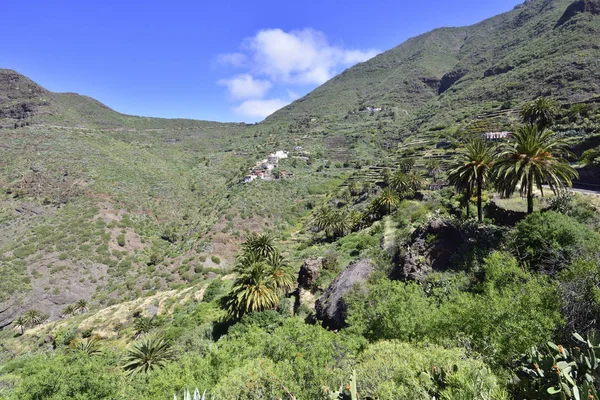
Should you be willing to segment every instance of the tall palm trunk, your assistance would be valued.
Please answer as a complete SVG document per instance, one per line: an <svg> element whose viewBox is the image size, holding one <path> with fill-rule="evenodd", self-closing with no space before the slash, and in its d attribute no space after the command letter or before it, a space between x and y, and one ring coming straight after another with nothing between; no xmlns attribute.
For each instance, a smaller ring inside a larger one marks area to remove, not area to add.
<svg viewBox="0 0 600 400"><path fill-rule="evenodd" d="M478 218L478 222L482 222L483 220L482 207L482 180L480 176L479 176L477 180L477 200Z"/></svg>
<svg viewBox="0 0 600 400"><path fill-rule="evenodd" d="M528 178L527 199L527 214L532 214L533 212L533 172L531 171L530 170Z"/></svg>
<svg viewBox="0 0 600 400"><path fill-rule="evenodd" d="M470 217L470 206L471 190L471 186L469 185L467 186L466 197L466 219L469 219Z"/></svg>

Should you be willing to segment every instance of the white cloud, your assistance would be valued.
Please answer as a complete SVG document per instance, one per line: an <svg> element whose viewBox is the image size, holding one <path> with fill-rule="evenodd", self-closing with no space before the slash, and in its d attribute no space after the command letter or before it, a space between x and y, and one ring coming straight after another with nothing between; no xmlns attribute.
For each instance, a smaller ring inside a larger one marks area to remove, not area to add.
<svg viewBox="0 0 600 400"><path fill-rule="evenodd" d="M231 97L239 102L233 109L236 114L256 119L265 117L303 95L306 89L323 83L330 79L343 69L367 60L378 54L377 50L348 49L330 44L325 34L319 31L308 29L286 32L280 29L267 29L259 31L255 36L244 39L241 46L241 52L222 54L216 57L220 64L233 66L245 70L243 74L218 81L219 85L226 86ZM277 89L277 97L268 99L264 98L271 89ZM297 93L288 86L300 86L295 90L302 90L302 94Z"/></svg>
<svg viewBox="0 0 600 400"><path fill-rule="evenodd" d="M269 29L259 31L254 37L248 38L244 41L243 48L248 53L253 74L266 76L276 82L304 84L321 84L333 77L341 67L347 67L370 58L379 53L375 50L350 50L330 45L326 37L322 32L311 29L306 29L298 31L285 32L280 29Z"/></svg>
<svg viewBox="0 0 600 400"><path fill-rule="evenodd" d="M234 108L234 112L239 115L252 118L263 119L290 103L291 102L281 99L261 99L256 100L249 100L245 101L238 106Z"/></svg>
<svg viewBox="0 0 600 400"><path fill-rule="evenodd" d="M218 84L227 87L232 98L239 100L243 99L258 98L263 98L272 86L271 81L256 79L251 74L242 74L229 79L225 79L218 81Z"/></svg>
<svg viewBox="0 0 600 400"><path fill-rule="evenodd" d="M242 53L228 53L224 54L217 55L217 62L221 64L230 65L236 67L240 67L244 65L248 60L246 55Z"/></svg>

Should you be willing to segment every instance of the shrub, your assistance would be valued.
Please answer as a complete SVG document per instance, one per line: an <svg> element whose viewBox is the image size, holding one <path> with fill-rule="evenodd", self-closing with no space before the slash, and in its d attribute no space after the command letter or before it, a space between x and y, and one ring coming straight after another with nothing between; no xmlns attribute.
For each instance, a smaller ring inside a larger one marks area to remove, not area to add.
<svg viewBox="0 0 600 400"><path fill-rule="evenodd" d="M481 361L469 359L462 349L447 349L434 345L409 344L396 341L381 341L368 347L357 359L357 387L360 398L374 398L383 400L414 399L425 399L431 397L445 399L506 399L506 393L498 383L498 379L493 374ZM444 369L446 374L443 382L437 374Z"/></svg>
<svg viewBox="0 0 600 400"><path fill-rule="evenodd" d="M221 259L217 256L213 256L212 255L211 260L214 264L220 265L221 261Z"/></svg>
<svg viewBox="0 0 600 400"><path fill-rule="evenodd" d="M216 299L220 297L224 294L223 283L221 279L217 278L217 279L212 280L206 288L202 300L204 302L211 302Z"/></svg>
<svg viewBox="0 0 600 400"><path fill-rule="evenodd" d="M120 247L124 247L126 243L125 239L125 235L121 233L117 237L117 242Z"/></svg>
<svg viewBox="0 0 600 400"><path fill-rule="evenodd" d="M600 236L588 227L565 215L551 211L543 213L533 213L515 226L513 233L513 240L517 256L533 270L540 270L550 273L554 273L568 265L575 259L583 255L596 253L600 252Z"/></svg>

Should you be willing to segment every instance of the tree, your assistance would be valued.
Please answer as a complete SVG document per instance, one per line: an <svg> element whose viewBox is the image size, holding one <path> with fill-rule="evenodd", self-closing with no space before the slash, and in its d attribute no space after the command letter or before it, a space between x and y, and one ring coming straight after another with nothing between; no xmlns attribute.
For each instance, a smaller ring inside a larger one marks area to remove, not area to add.
<svg viewBox="0 0 600 400"><path fill-rule="evenodd" d="M398 164L398 167L402 172L407 173L411 171L415 164L415 162L414 158L405 158L401 160L400 160Z"/></svg>
<svg viewBox="0 0 600 400"><path fill-rule="evenodd" d="M49 318L49 314L45 314L38 310L34 309L30 309L23 315L27 326L36 326L41 324Z"/></svg>
<svg viewBox="0 0 600 400"><path fill-rule="evenodd" d="M567 149L567 144L565 140L556 137L553 132L549 130L539 129L537 125L525 125L515 132L511 140L501 145L498 154L499 160L495 166L496 184L497 188L502 195L508 197L519 189L521 194L527 196L527 213L531 214L533 210L533 191L534 185L543 193L543 185L548 185L554 193L564 189L568 186L572 186L572 179L578 177L577 171L561 156L571 154Z"/></svg>
<svg viewBox="0 0 600 400"><path fill-rule="evenodd" d="M390 187L397 192L400 196L407 197L412 195L413 191L409 175L400 169L398 169L393 175L390 180Z"/></svg>
<svg viewBox="0 0 600 400"><path fill-rule="evenodd" d="M390 188L385 188L381 193L375 200L374 205L380 210L387 210L387 214L391 214L391 210L399 204L400 200L399 196L395 191Z"/></svg>
<svg viewBox="0 0 600 400"><path fill-rule="evenodd" d="M449 182L459 190L466 190L467 194L467 219L470 215L469 204L472 188L476 186L477 196L478 222L482 222L483 218L482 203L482 191L488 180L493 162L493 151L491 146L480 138L477 138L467 143L463 152L462 151L448 174Z"/></svg>
<svg viewBox="0 0 600 400"><path fill-rule="evenodd" d="M246 241L242 246L243 251L247 253L255 253L263 257L267 257L275 251L274 239L271 235L267 234L263 234L251 233L246 240Z"/></svg>
<svg viewBox="0 0 600 400"><path fill-rule="evenodd" d="M65 317L74 315L76 310L75 311L75 307L72 305L68 305L62 310L61 315L63 318Z"/></svg>
<svg viewBox="0 0 600 400"><path fill-rule="evenodd" d="M238 319L248 312L261 311L274 308L279 304L279 299L295 286L289 271L289 264L276 248L264 255L262 251L252 250L245 243L242 247L244 251L238 256L234 271L238 274L227 299L226 304L230 317Z"/></svg>
<svg viewBox="0 0 600 400"><path fill-rule="evenodd" d="M326 238L330 239L346 235L354 226L354 215L345 209L335 210L330 207L325 206L318 209L313 218L313 225L320 231L325 231Z"/></svg>
<svg viewBox="0 0 600 400"><path fill-rule="evenodd" d="M78 301L77 301L74 306L74 310L75 312L84 313L88 310L88 304L86 300L82 299Z"/></svg>
<svg viewBox="0 0 600 400"><path fill-rule="evenodd" d="M537 124L540 130L543 130L549 128L555 120L559 107L558 103L554 100L543 97L540 97L524 106L521 111L521 116L526 123L532 125Z"/></svg>
<svg viewBox="0 0 600 400"><path fill-rule="evenodd" d="M27 318L23 315L22 315L18 317L13 321L13 328L20 331L20 335L23 335L26 327L27 327L28 323Z"/></svg>
<svg viewBox="0 0 600 400"><path fill-rule="evenodd" d="M166 363L174 358L174 353L169 342L162 337L146 337L139 341L134 343L127 353L124 358L124 363L123 367L128 375L140 373L146 373L158 368L162 368Z"/></svg>
<svg viewBox="0 0 600 400"><path fill-rule="evenodd" d="M134 320L135 337L136 339L145 334L151 331L154 326L154 322L151 318L147 317L140 317Z"/></svg>
<svg viewBox="0 0 600 400"><path fill-rule="evenodd" d="M245 257L236 266L235 270L238 274L233 285L227 301L227 307L230 317L237 319L241 318L246 313L275 308L279 302L279 297L275 281L273 275L264 261L259 258Z"/></svg>
<svg viewBox="0 0 600 400"><path fill-rule="evenodd" d="M428 173L432 176L434 184L436 182L437 176L442 170L442 168L441 163L439 159L432 159L428 160L425 166L428 171Z"/></svg>

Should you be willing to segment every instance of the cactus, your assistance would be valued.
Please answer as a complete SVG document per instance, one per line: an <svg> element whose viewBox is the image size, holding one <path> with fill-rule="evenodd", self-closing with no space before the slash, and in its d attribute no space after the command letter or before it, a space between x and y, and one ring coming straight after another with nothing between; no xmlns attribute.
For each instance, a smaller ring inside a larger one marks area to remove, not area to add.
<svg viewBox="0 0 600 400"><path fill-rule="evenodd" d="M345 385L343 383L340 387L338 391L331 391L328 395L328 400L357 400L358 398L356 371L354 370L351 376L350 383Z"/></svg>
<svg viewBox="0 0 600 400"><path fill-rule="evenodd" d="M516 374L510 383L512 386L517 398L538 399L547 399L548 395L558 397L562 399L598 399L598 395L594 384L600 375L600 341L594 335L585 339L580 335L574 332L573 336L578 346L569 349L549 341L543 351L534 346L528 355L523 356Z"/></svg>

